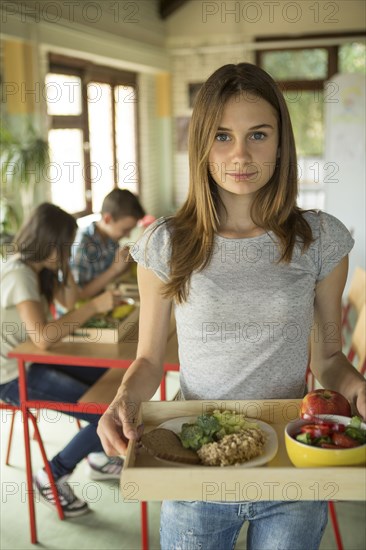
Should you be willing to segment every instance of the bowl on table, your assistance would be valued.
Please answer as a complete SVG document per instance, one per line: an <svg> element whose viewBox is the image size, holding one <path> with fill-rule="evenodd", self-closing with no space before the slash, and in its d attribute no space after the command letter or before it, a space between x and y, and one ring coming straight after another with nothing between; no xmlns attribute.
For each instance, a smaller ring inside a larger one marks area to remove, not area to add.
<svg viewBox="0 0 366 550"><path fill-rule="evenodd" d="M315 423L315 420L297 419L286 425L285 432L285 444L288 455L292 463L297 467L318 467L341 466L352 466L361 465L366 463L366 443L352 448L341 448L337 449L329 448L323 448L305 444L300 442L295 439L300 432L302 426ZM351 422L351 418L343 416L333 415L317 415L320 420L343 424L346 426ZM361 427L366 430L366 423L362 422Z"/></svg>

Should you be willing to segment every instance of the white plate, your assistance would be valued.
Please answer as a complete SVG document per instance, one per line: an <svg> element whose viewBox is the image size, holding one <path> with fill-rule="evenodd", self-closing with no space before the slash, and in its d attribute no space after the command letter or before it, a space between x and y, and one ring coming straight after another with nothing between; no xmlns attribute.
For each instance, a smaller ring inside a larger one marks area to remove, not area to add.
<svg viewBox="0 0 366 550"><path fill-rule="evenodd" d="M255 419L248 419L248 423L252 421L266 434L266 441L264 447L264 452L259 456L237 465L231 466L225 466L225 468L248 468L260 466L267 463L276 455L278 448L278 441L276 432L270 425L262 421ZM163 428L168 429L177 434L181 433L182 424L187 423L194 423L198 417L195 416L190 416L186 417L181 417L169 420L159 425L158 428ZM194 465L161 459L157 457L157 459L175 466L194 467ZM202 467L202 465L197 465L198 467Z"/></svg>

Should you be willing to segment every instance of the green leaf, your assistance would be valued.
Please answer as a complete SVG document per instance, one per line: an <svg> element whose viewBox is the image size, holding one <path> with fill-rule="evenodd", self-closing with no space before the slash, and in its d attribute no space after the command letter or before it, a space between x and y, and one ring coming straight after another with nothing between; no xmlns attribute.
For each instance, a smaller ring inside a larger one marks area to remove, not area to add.
<svg viewBox="0 0 366 550"><path fill-rule="evenodd" d="M350 426L358 428L361 428L362 419L361 418L357 416L353 416L349 425Z"/></svg>
<svg viewBox="0 0 366 550"><path fill-rule="evenodd" d="M305 444L312 445L312 441L311 436L307 433L301 433L296 436L296 440L300 442Z"/></svg>

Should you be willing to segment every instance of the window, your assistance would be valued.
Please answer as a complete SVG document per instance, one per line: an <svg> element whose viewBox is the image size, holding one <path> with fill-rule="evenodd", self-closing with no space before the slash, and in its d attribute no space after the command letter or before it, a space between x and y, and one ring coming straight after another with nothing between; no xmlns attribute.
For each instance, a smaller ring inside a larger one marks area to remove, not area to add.
<svg viewBox="0 0 366 550"><path fill-rule="evenodd" d="M322 183L325 177L324 168L322 160L324 155L324 104L334 91L332 87L331 77L338 72L365 72L365 43L360 41L353 41L350 37L350 41L338 46L326 46L299 48L284 48L258 51L256 55L256 63L262 67L278 82L282 89L289 109L295 136L298 157L300 192L299 202L302 207L307 208L314 207L323 208L325 196ZM276 37L282 41L286 37ZM268 40L269 36L260 40ZM313 40L318 37L312 36Z"/></svg>
<svg viewBox="0 0 366 550"><path fill-rule="evenodd" d="M366 74L366 44L361 42L349 42L339 47L339 65L341 73L356 73Z"/></svg>
<svg viewBox="0 0 366 550"><path fill-rule="evenodd" d="M126 188L135 193L139 193L138 184L136 121L136 75L99 66L80 60L50 55L50 71L46 78L46 88L47 110L51 120L49 139L51 158L50 180L52 201L66 210L79 216L100 211L104 196L115 187Z"/></svg>
<svg viewBox="0 0 366 550"><path fill-rule="evenodd" d="M322 48L308 48L310 49L289 50L285 50L265 52L263 59L263 68L268 72L275 73L276 79L280 81L316 80L322 80L328 77L328 62L329 50Z"/></svg>

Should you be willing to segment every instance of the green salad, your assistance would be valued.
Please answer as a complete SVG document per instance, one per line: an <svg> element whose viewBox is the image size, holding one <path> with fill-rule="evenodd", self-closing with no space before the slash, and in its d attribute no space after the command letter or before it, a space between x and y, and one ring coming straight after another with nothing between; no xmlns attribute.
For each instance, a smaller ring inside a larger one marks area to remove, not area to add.
<svg viewBox="0 0 366 550"><path fill-rule="evenodd" d="M88 328L98 328L102 329L107 328L114 328L115 326L115 322L111 321L104 317L91 317L83 326L83 327Z"/></svg>

